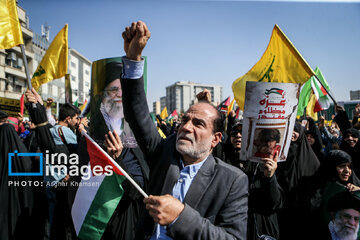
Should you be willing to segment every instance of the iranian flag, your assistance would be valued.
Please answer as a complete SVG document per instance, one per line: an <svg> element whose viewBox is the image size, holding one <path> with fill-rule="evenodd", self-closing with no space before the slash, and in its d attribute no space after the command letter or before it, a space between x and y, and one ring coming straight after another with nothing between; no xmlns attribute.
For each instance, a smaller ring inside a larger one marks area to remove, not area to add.
<svg viewBox="0 0 360 240"><path fill-rule="evenodd" d="M79 239L88 239L97 240L101 238L111 217L119 203L124 192L120 184L127 178L144 196L148 196L143 191L125 171L93 140L86 133L82 132L86 139L87 151L90 159L89 163L91 171L89 179L82 178L79 182L75 184L77 187L73 203L71 209L71 213L76 233Z"/></svg>
<svg viewBox="0 0 360 240"><path fill-rule="evenodd" d="M328 109L330 106L330 99L328 94L329 88L329 87L326 81L319 68L317 67L315 71L317 78L314 75L311 79L311 87L315 96L316 100L314 108L314 112L318 112L322 110ZM319 80L320 81L322 82L320 84Z"/></svg>

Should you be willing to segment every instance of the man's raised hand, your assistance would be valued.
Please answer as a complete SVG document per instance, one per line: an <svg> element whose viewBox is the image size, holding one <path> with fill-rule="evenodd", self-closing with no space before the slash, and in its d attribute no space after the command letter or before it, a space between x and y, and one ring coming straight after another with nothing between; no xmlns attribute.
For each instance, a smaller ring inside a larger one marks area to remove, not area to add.
<svg viewBox="0 0 360 240"><path fill-rule="evenodd" d="M139 22L133 22L130 26L125 28L125 30L122 34L122 36L124 40L124 48L126 55L127 58L131 60L140 61L141 59L142 51L145 47L149 38L150 38L151 34L147 27L145 23L141 21L137 21Z"/></svg>

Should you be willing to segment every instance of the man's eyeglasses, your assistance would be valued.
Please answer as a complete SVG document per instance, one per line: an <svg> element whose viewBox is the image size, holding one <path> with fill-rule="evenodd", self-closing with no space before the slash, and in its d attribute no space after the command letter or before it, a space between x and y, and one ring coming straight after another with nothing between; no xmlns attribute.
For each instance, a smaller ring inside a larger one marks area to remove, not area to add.
<svg viewBox="0 0 360 240"><path fill-rule="evenodd" d="M113 94L115 94L119 92L120 94L121 92L121 88L119 87L112 87L108 89L104 89L104 91L111 92Z"/></svg>
<svg viewBox="0 0 360 240"><path fill-rule="evenodd" d="M360 218L359 216L353 216L349 214L345 213L343 213L339 212L339 214L343 219L347 221L351 221L351 219L354 219L355 222L359 222Z"/></svg>

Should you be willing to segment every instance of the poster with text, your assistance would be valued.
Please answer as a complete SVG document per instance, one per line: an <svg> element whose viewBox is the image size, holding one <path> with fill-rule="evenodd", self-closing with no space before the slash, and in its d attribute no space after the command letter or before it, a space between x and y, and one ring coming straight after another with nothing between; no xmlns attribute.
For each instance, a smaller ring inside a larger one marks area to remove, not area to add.
<svg viewBox="0 0 360 240"><path fill-rule="evenodd" d="M290 83L256 82L247 82L246 85L242 138L241 159L244 159L259 162L263 158L273 158L276 152L278 152L278 161L285 161L287 156L296 117L298 101L300 89L300 84Z"/></svg>

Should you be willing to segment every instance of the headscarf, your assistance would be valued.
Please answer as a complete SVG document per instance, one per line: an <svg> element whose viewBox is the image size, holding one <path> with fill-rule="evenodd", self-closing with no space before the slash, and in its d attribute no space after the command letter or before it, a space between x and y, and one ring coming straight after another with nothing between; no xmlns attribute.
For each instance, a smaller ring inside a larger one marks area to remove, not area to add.
<svg viewBox="0 0 360 240"><path fill-rule="evenodd" d="M345 185L348 183L351 183L360 186L360 181L353 170L352 162L352 158L349 154L344 151L340 150L331 150L327 155L324 162L319 169L319 176L317 179L320 181L327 181L332 180L337 181ZM352 174L351 175L349 179L346 183L341 182L338 176L338 174L336 168L339 165L344 163L351 163Z"/></svg>
<svg viewBox="0 0 360 240"><path fill-rule="evenodd" d="M299 184L302 179L308 177L313 176L320 164L318 159L312 149L306 138L304 128L297 122L295 122L294 130L299 133L299 137L295 142L291 142L288 155L286 161L278 164L278 168L276 172L280 184L285 191L286 192L290 192L293 188Z"/></svg>
<svg viewBox="0 0 360 240"><path fill-rule="evenodd" d="M346 135L350 134L354 137L360 138L359 137L359 132L357 129L353 128L349 128L344 131L344 135L345 134L342 138L342 142L340 146L340 149L344 151L350 155L352 159L353 163L353 168L357 175L360 175L360 142L358 139L358 141L354 147L352 147L345 141Z"/></svg>
<svg viewBox="0 0 360 240"><path fill-rule="evenodd" d="M33 207L33 192L28 183L26 186L18 185L20 186L10 185L10 181L19 183L22 181L31 181L31 177L13 176L8 176L9 160L9 153L13 153L16 149L20 153L26 153L27 149L16 133L14 127L10 124L0 125L0 191L0 220L2 225L0 239L11 239L15 232L15 229L20 221L20 215L25 215L29 216ZM11 157L12 169L13 173L20 172L31 172L31 161L30 157L20 157L16 155Z"/></svg>
<svg viewBox="0 0 360 240"><path fill-rule="evenodd" d="M9 117L7 116L9 115L5 112L0 110L0 119L5 118Z"/></svg>

